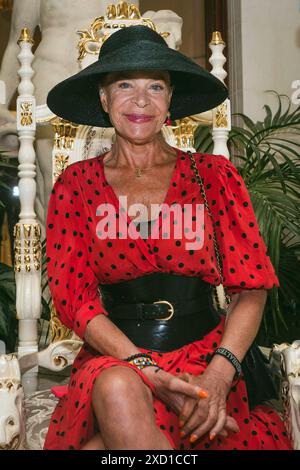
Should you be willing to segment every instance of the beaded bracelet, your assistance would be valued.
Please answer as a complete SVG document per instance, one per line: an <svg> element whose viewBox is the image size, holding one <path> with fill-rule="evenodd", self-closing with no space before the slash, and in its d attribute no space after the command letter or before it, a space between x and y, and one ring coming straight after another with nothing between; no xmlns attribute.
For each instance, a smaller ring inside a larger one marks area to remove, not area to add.
<svg viewBox="0 0 300 470"><path fill-rule="evenodd" d="M140 370L148 366L155 366L159 369L162 369L158 365L152 358L149 354L140 353L131 356L123 360L135 366Z"/></svg>
<svg viewBox="0 0 300 470"><path fill-rule="evenodd" d="M157 364L153 359L145 358L139 357L141 358L136 358L131 361L127 361L131 364L134 365L140 370L141 370L146 367L151 366L155 366L159 368L160 368Z"/></svg>
<svg viewBox="0 0 300 470"><path fill-rule="evenodd" d="M226 358L232 365L235 368L236 372L234 377L234 381L238 381L241 375L242 371L241 363L239 361L233 353L227 349L222 347L218 347L214 352L214 355L220 355Z"/></svg>
<svg viewBox="0 0 300 470"><path fill-rule="evenodd" d="M130 361L136 358L142 357L146 357L151 359L152 358L151 355L144 353L138 353L136 354L135 354L124 359L122 360L125 361Z"/></svg>

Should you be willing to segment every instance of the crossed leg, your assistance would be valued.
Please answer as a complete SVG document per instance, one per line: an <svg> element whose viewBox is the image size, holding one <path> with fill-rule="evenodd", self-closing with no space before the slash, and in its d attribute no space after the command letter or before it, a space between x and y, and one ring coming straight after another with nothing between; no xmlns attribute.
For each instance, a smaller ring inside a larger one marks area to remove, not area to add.
<svg viewBox="0 0 300 470"><path fill-rule="evenodd" d="M81 450L99 449L122 450L149 449L156 450L160 449L169 450L173 449L170 443L164 434L156 425L152 394L150 389L145 385L140 377L132 369L122 366L115 366L103 371L97 378L93 388L92 403L93 409L96 416L101 434L97 434L83 446Z"/></svg>
<svg viewBox="0 0 300 470"><path fill-rule="evenodd" d="M100 433L96 433L84 446L82 446L80 450L106 450L105 446L104 445L102 437Z"/></svg>

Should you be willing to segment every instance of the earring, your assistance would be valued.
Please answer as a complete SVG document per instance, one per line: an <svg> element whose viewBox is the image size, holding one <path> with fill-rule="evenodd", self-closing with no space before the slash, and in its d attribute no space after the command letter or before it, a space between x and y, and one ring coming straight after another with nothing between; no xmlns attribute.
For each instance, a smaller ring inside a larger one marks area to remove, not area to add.
<svg viewBox="0 0 300 470"><path fill-rule="evenodd" d="M171 116L171 115L170 111L168 111L166 120L165 121L165 125L170 126L171 126L172 122L170 118Z"/></svg>

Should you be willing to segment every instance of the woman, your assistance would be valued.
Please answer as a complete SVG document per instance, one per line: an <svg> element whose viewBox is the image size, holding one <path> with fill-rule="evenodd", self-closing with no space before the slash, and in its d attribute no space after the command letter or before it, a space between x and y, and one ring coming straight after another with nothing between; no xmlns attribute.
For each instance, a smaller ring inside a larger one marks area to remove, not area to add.
<svg viewBox="0 0 300 470"><path fill-rule="evenodd" d="M195 154L194 158L166 144L161 136L161 129L169 113L175 119L198 113L216 106L226 98L227 92L223 84L203 69L178 52L171 50L157 33L144 26L134 26L114 33L103 45L97 62L55 87L49 94L48 105L58 115L73 122L116 128L116 141L111 150L104 155L70 165L54 185L49 205L47 224L47 255L49 283L54 303L62 322L85 341L74 363L67 393L62 396L53 414L44 449L289 449L290 445L279 416L269 406L260 403L249 406L244 376L240 374L240 365L258 330L266 298L266 289L279 285L257 225L247 190L235 168L225 157ZM232 298L227 322L213 306L211 288L222 281Z"/></svg>

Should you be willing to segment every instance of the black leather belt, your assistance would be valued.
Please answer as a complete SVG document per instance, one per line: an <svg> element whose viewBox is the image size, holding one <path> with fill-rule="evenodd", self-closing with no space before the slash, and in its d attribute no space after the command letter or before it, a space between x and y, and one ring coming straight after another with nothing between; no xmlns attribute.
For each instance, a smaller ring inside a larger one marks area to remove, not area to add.
<svg viewBox="0 0 300 470"><path fill-rule="evenodd" d="M201 339L218 325L220 316L213 306L211 286L207 283L196 277L180 276L167 273L153 273L133 280L112 284L101 285L102 300L110 318L137 347L163 352L171 351L193 342Z"/></svg>
<svg viewBox="0 0 300 470"><path fill-rule="evenodd" d="M144 321L145 320L170 320L173 316L180 317L199 312L199 307L203 299L199 298L194 299L170 302L166 300L158 300L151 303L143 303L141 302L137 303L119 304L110 308L110 316L116 319L132 319Z"/></svg>

